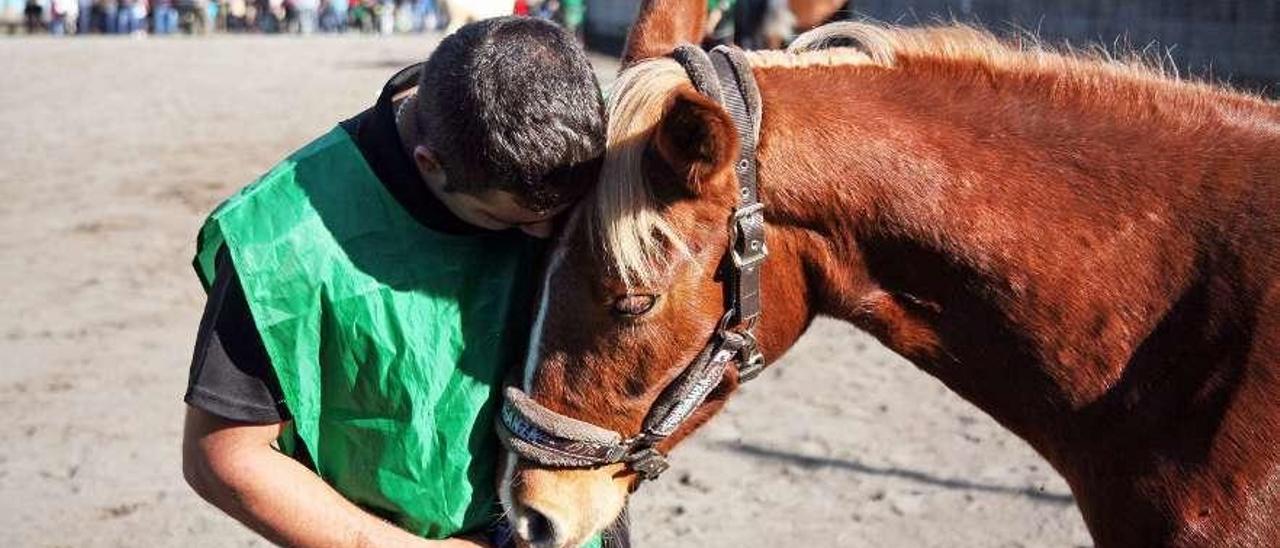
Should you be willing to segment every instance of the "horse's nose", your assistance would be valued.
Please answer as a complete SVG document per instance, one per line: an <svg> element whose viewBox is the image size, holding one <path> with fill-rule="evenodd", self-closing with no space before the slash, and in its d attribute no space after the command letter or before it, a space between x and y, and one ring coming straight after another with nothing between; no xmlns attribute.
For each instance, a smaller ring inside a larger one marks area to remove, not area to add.
<svg viewBox="0 0 1280 548"><path fill-rule="evenodd" d="M581 545L605 528L622 511L631 477L622 477L623 465L617 464L593 469L545 469L516 467L504 482L503 499L516 537L530 548L564 548Z"/></svg>
<svg viewBox="0 0 1280 548"><path fill-rule="evenodd" d="M558 547L562 544L557 526L553 520L541 512L531 507L525 506L517 514L515 522L515 531L520 538L535 548L547 548Z"/></svg>

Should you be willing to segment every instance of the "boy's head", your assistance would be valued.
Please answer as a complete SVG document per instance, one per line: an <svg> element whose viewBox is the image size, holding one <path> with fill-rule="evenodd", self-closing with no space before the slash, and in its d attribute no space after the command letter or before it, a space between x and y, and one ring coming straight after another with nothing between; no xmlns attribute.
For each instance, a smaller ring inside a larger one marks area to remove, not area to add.
<svg viewBox="0 0 1280 548"><path fill-rule="evenodd" d="M419 84L417 106L419 143L414 149L415 161L428 177L428 181L451 209L468 221L489 228L523 227L543 223L583 194L594 183L605 140L605 114L599 87L590 63L572 35L552 23L532 18L502 17L467 25L443 40L425 64Z"/></svg>

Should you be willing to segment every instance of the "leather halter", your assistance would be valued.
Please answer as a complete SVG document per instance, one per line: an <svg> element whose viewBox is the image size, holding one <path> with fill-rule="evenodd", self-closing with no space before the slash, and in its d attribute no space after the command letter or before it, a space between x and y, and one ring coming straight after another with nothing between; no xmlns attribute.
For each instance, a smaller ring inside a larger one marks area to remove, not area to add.
<svg viewBox="0 0 1280 548"><path fill-rule="evenodd" d="M517 387L507 386L496 430L506 447L523 458L551 467L594 467L622 462L644 480L655 479L669 467L665 456L655 447L686 422L720 383L730 363L737 363L739 383L756 377L765 364L753 332L762 312L760 289L760 267L768 254L765 237L764 206L759 200L756 153L761 117L761 97L752 73L741 50L721 45L709 53L686 43L675 50L672 57L684 67L697 90L722 105L734 120L741 146L734 168L738 186L737 203L728 223L730 245L727 252L726 311L706 346L673 382L665 388L645 418L641 432L631 437L545 409Z"/></svg>

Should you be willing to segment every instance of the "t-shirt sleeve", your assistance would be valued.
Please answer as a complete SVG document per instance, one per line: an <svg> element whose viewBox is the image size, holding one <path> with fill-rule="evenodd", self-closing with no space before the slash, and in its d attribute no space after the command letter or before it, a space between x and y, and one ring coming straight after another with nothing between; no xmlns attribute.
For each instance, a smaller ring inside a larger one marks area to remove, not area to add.
<svg viewBox="0 0 1280 548"><path fill-rule="evenodd" d="M253 320L241 285L227 250L223 247L216 256L216 276L201 320L190 370L188 388L184 399L189 405L229 420L254 424L270 424L286 421L290 419L275 372Z"/></svg>

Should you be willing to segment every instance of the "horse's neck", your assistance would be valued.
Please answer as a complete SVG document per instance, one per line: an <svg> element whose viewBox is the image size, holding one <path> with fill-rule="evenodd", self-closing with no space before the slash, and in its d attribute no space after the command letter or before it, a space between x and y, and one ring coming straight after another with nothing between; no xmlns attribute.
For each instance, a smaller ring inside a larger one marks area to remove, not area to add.
<svg viewBox="0 0 1280 548"><path fill-rule="evenodd" d="M859 82L821 75L799 82L799 71L756 71L766 102L761 146L761 181L774 225L805 263L819 312L839 317L866 329L1028 438L1036 428L1017 422L1033 412L1079 408L1103 396L1118 381L1128 361L1158 321L1197 280L1199 240L1185 228L1215 224L1213 209L1186 202L1213 199L1213 190L1192 198L1174 189L1205 188L1202 179L1210 154L1196 151L1181 127L1159 128L1159 118L1130 124L1076 107L1055 105L1033 94L999 94L974 83L911 82L885 74ZM992 380L1021 389L1021 394L993 394Z"/></svg>

